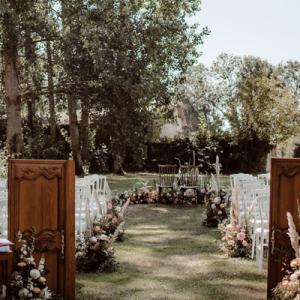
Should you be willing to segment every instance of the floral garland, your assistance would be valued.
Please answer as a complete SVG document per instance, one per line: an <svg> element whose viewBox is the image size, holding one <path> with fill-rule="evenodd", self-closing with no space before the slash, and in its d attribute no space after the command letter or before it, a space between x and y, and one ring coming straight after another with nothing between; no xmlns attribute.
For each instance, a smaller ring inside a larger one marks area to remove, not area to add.
<svg viewBox="0 0 300 300"><path fill-rule="evenodd" d="M249 257L251 246L250 240L251 241L248 230L247 226L243 226L228 224L227 220L220 224L219 227L222 236L222 240L221 247L223 251L227 253L228 256L233 257Z"/></svg>
<svg viewBox="0 0 300 300"><path fill-rule="evenodd" d="M121 204L125 203L128 199L130 200L130 204L143 204L156 203L157 198L157 194L156 191L151 191L144 187L139 188L141 189L136 189L135 192L130 192L126 191L116 196L115 199L119 204Z"/></svg>
<svg viewBox="0 0 300 300"><path fill-rule="evenodd" d="M44 256L42 256L37 267L33 257L34 247L34 239L31 243L25 240L21 240L22 245L20 251L20 262L17 263L17 269L12 275L12 279L10 283L8 292L10 299L53 299L53 296L46 283L46 276L48 272L45 266L45 260Z"/></svg>
<svg viewBox="0 0 300 300"><path fill-rule="evenodd" d="M103 272L114 271L118 265L114 253L114 249L112 246L114 240L122 240L124 237L124 231L119 227L123 222L123 218L120 214L120 209L116 206L114 200L112 203L108 203L108 214L98 219L95 219L92 225L92 229L79 237L76 246L76 265L78 271L87 272Z"/></svg>
<svg viewBox="0 0 300 300"><path fill-rule="evenodd" d="M126 191L115 196L115 200L119 205L123 205L129 198L131 204L143 204L160 203L167 204L202 203L204 202L205 195L206 193L206 189L197 189L196 192L192 189L180 190L173 189L172 191L164 191L159 195L149 184L148 186L148 181L140 181L134 185L132 191Z"/></svg>

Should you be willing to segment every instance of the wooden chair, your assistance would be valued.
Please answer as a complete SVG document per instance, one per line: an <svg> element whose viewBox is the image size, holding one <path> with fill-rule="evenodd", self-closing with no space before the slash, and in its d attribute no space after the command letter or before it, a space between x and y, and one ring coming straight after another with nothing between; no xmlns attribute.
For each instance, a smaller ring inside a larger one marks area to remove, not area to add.
<svg viewBox="0 0 300 300"><path fill-rule="evenodd" d="M182 165L184 166L180 166L179 173L179 186L180 190L184 192L189 189L193 190L194 192L193 197L197 198L196 196L197 194L198 184L199 170L197 166L189 165Z"/></svg>
<svg viewBox="0 0 300 300"><path fill-rule="evenodd" d="M177 165L158 165L159 173L159 182L157 185L158 195L158 199L162 193L163 189L171 189L172 192L175 188L176 180L176 173Z"/></svg>

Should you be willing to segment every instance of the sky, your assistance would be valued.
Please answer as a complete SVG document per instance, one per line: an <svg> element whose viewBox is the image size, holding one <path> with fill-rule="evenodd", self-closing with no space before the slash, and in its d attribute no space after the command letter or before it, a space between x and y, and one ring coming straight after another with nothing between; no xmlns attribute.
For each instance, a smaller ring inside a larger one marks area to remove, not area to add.
<svg viewBox="0 0 300 300"><path fill-rule="evenodd" d="M202 0L202 10L190 19L190 23L195 22L199 23L201 27L207 26L211 31L210 35L204 38L204 44L198 49L203 53L199 61L209 66L214 59L222 52L238 55L253 55L266 59L273 64L275 64L289 60L300 60L300 0Z"/></svg>

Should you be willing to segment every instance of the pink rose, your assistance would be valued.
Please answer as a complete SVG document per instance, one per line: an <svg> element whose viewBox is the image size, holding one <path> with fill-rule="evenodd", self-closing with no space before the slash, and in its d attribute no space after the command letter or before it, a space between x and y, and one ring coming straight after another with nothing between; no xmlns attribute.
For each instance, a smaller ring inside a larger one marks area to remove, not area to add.
<svg viewBox="0 0 300 300"><path fill-rule="evenodd" d="M241 241L243 241L246 237L245 233L243 232L239 232L237 235L237 239Z"/></svg>
<svg viewBox="0 0 300 300"><path fill-rule="evenodd" d="M35 286L32 290L33 293L35 294L39 294L41 292L40 288L36 287Z"/></svg>
<svg viewBox="0 0 300 300"><path fill-rule="evenodd" d="M90 238L90 243L93 244L97 243L97 238L94 236Z"/></svg>

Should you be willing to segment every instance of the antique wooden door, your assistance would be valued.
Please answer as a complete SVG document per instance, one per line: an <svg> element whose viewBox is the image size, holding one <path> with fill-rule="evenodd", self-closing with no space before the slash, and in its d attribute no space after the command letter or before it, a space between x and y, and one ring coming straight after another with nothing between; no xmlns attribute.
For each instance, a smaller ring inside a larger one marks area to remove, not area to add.
<svg viewBox="0 0 300 300"><path fill-rule="evenodd" d="M42 253L45 255L46 263L49 273L47 276L47 283L50 289L55 293L63 296L64 299L69 300L75 299L75 230L74 221L75 213L74 202L75 197L74 192L75 186L74 165L74 161L44 160L9 160L9 167L8 185L9 197L9 219L8 223L9 239L14 242L17 242L17 235L19 231L25 236L34 232L36 240L35 255L38 260Z"/></svg>
<svg viewBox="0 0 300 300"><path fill-rule="evenodd" d="M293 215L294 221L299 233L300 227L297 212L297 197L300 201L300 159L291 159L273 158L271 164L271 186L270 223L269 249L268 262L268 299L271 299L271 294L272 290L285 274L282 267L284 262L289 262L295 255L290 243L287 233L288 225L286 213L289 212Z"/></svg>

